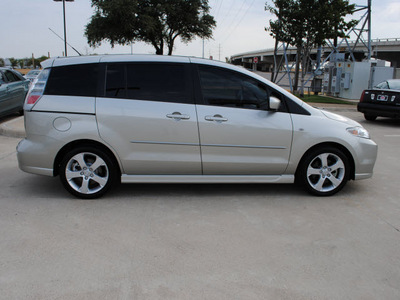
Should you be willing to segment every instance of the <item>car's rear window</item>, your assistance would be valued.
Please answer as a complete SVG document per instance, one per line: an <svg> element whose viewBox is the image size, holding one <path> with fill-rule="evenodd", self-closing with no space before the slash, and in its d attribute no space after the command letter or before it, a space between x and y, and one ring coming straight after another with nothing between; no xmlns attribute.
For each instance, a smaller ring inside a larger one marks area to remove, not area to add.
<svg viewBox="0 0 400 300"><path fill-rule="evenodd" d="M78 65L74 65L55 67L52 68L46 87L44 94L51 95L82 96L88 96L92 97L96 96L99 68L99 64L80 64Z"/></svg>

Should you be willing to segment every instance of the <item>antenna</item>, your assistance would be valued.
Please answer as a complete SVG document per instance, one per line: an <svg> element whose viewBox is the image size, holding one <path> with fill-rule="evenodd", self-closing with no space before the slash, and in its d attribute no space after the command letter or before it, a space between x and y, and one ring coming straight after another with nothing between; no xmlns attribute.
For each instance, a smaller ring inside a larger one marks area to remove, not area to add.
<svg viewBox="0 0 400 300"><path fill-rule="evenodd" d="M63 41L65 42L65 40L54 31L50 28L48 28L48 29ZM79 56L82 56L82 54L72 46L68 43L66 44L71 47Z"/></svg>

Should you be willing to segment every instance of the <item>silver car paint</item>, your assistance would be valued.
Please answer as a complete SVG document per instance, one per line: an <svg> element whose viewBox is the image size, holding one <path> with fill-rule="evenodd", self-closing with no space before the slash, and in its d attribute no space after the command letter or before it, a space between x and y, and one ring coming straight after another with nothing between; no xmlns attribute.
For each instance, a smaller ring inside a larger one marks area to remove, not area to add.
<svg viewBox="0 0 400 300"><path fill-rule="evenodd" d="M196 109L194 105L174 103L119 99L97 98L96 103L96 113L100 137L107 143L111 145L119 155L125 174L189 174L193 175L202 173Z"/></svg>
<svg viewBox="0 0 400 300"><path fill-rule="evenodd" d="M237 175L243 174L250 175L260 175L283 174L287 166L290 154L292 139L292 123L290 114L286 113L274 112L250 109L240 109L225 107L198 105L197 107L200 138L203 166L203 174L208 175L220 175L224 174ZM213 116L219 116L225 119L222 121L212 121Z"/></svg>

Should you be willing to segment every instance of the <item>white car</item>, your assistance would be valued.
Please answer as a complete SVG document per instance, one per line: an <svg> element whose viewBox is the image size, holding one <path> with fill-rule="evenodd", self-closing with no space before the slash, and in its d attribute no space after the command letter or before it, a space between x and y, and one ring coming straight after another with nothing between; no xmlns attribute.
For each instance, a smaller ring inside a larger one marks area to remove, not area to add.
<svg viewBox="0 0 400 300"><path fill-rule="evenodd" d="M44 68L26 99L25 110L26 138L17 146L19 167L26 172L51 176L59 175L64 186L72 194L81 198L99 198L118 182L129 183L149 182L160 183L291 183L298 181L311 193L324 196L336 193L351 179L371 178L377 154L377 145L371 140L367 131L357 122L341 116L314 108L267 80L242 68L223 63L196 58L146 55L120 56L107 55L85 57L49 59L42 64Z"/></svg>

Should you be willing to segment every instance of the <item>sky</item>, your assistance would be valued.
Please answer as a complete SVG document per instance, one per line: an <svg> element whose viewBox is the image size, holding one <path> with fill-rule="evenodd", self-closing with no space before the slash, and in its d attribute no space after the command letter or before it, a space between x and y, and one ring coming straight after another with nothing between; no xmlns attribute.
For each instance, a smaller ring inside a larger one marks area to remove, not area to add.
<svg viewBox="0 0 400 300"><path fill-rule="evenodd" d="M0 58L14 58L37 57L50 54L51 57L62 56L64 49L64 42L59 38L63 36L63 15L62 2L55 2L51 0L1 0L0 19ZM204 42L204 57L225 61L225 57L245 52L260 50L274 47L274 41L264 29L273 16L264 10L265 2L272 4L272 0L208 0L211 8L210 14L214 16L218 26L213 30L213 38ZM138 42L130 46L122 46L116 45L113 49L106 41L100 47L94 48L90 47L84 34L85 27L94 12L90 0L76 0L72 2L66 2L67 36L67 42L84 55L93 54L155 54L153 46ZM400 0L372 0L372 39L400 38ZM197 39L186 45L178 41L175 46L173 54L180 55L202 57L203 53L203 43L201 39ZM367 5L367 0L350 0L350 4ZM74 56L78 54L68 47L68 56ZM361 12L352 17L358 20L361 16Z"/></svg>

